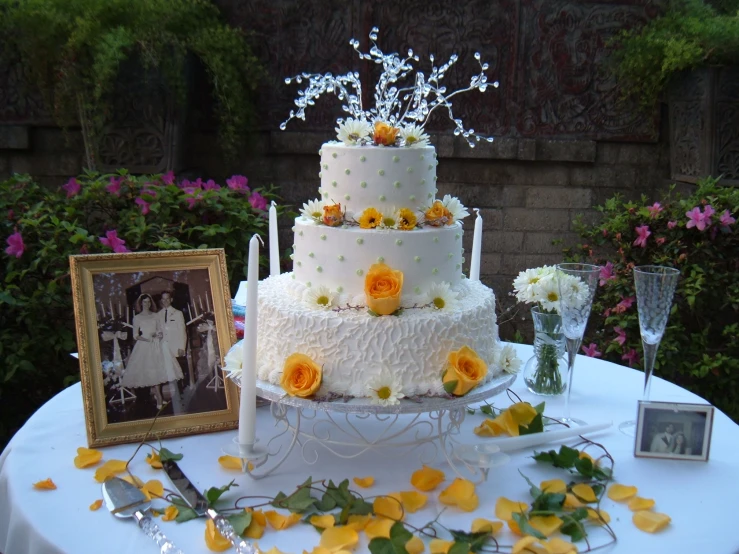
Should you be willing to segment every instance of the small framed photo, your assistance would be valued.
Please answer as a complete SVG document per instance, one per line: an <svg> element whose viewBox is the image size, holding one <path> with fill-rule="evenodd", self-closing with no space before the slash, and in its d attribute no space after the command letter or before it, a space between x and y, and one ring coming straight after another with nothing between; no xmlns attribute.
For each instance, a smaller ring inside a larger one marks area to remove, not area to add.
<svg viewBox="0 0 739 554"><path fill-rule="evenodd" d="M236 340L233 322L224 251L219 249L70 256L70 264L88 445L92 447L140 441L150 429L150 436L161 438L236 428L238 419L238 395L235 385L222 374L222 358Z"/></svg>
<svg viewBox="0 0 739 554"><path fill-rule="evenodd" d="M655 402L640 401L638 411L635 456L642 457L700 461L708 461L714 411L714 406L700 404Z"/></svg>

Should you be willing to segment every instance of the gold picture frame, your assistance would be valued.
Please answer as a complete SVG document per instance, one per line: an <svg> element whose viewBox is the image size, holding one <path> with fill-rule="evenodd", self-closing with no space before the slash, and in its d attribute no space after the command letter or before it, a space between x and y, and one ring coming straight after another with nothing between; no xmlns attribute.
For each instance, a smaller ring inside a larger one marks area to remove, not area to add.
<svg viewBox="0 0 739 554"><path fill-rule="evenodd" d="M164 438L236 428L238 420L238 388L222 373L223 358L236 339L224 251L220 249L192 250L70 256L70 265L88 446L95 447L141 441L149 431L149 438Z"/></svg>

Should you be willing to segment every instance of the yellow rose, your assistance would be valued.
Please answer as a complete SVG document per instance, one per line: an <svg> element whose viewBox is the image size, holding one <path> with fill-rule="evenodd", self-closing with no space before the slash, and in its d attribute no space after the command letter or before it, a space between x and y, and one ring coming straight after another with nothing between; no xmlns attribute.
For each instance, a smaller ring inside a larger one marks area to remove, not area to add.
<svg viewBox="0 0 739 554"><path fill-rule="evenodd" d="M476 352L467 346L463 346L460 350L451 352L448 357L448 365L442 379L446 390L452 394L458 396L464 395L481 382L486 375L488 370L485 362L478 356ZM453 385L454 389L450 390Z"/></svg>
<svg viewBox="0 0 739 554"><path fill-rule="evenodd" d="M380 225L383 219L382 214L376 209L371 207L364 210L361 215L359 219L359 224L360 228L365 229L371 229L375 228Z"/></svg>
<svg viewBox="0 0 739 554"><path fill-rule="evenodd" d="M445 207L441 201L436 200L432 206L426 211L424 215L427 223L433 226L441 226L451 224L453 219L451 212Z"/></svg>
<svg viewBox="0 0 739 554"><path fill-rule="evenodd" d="M284 364L281 380L281 385L286 392L290 395L305 398L310 396L316 392L321 384L322 374L322 369L309 357L303 354L295 353L287 358Z"/></svg>
<svg viewBox="0 0 739 554"><path fill-rule="evenodd" d="M398 225L398 229L403 230L410 230L414 229L417 223L417 218L413 210L406 208L402 208L399 213Z"/></svg>
<svg viewBox="0 0 739 554"><path fill-rule="evenodd" d="M342 224L344 220L344 216L342 212L340 204L333 204L324 206L323 211L323 215L322 220L325 225L330 226L338 226Z"/></svg>
<svg viewBox="0 0 739 554"><path fill-rule="evenodd" d="M400 306L400 300L404 277L402 272L397 270L393 270L388 266L384 264L373 264L370 268L365 279L365 293L367 304L370 310L379 315L389 315L395 312Z"/></svg>
<svg viewBox="0 0 739 554"><path fill-rule="evenodd" d="M374 128L374 144L379 145L390 146L395 144L396 139L399 132L399 128L393 127L383 122L376 122Z"/></svg>

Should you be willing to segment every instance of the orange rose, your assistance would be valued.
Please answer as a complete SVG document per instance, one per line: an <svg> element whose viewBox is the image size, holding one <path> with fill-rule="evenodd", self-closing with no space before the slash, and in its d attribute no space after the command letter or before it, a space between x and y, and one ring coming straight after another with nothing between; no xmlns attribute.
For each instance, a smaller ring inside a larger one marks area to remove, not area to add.
<svg viewBox="0 0 739 554"><path fill-rule="evenodd" d="M424 215L427 223L433 226L441 226L451 224L453 219L451 212L443 205L441 201L436 200L432 206L426 211Z"/></svg>
<svg viewBox="0 0 739 554"><path fill-rule="evenodd" d="M467 346L463 346L460 350L450 352L448 359L448 365L442 379L445 386L445 390L453 395L460 396L465 394L481 382L486 375L488 371L486 363L478 356L476 352Z"/></svg>
<svg viewBox="0 0 739 554"><path fill-rule="evenodd" d="M402 272L397 270L393 270L388 266L384 264L373 264L370 268L365 279L365 293L367 304L370 310L379 315L389 315L395 312L400 306L400 300L404 277Z"/></svg>
<svg viewBox="0 0 739 554"><path fill-rule="evenodd" d="M344 220L344 215L341 210L341 204L325 205L323 211L323 216L322 220L325 225L330 226L338 226L342 224Z"/></svg>
<svg viewBox="0 0 739 554"><path fill-rule="evenodd" d="M310 396L316 392L320 386L322 377L322 369L309 357L303 354L295 353L287 358L284 364L281 380L281 385L286 392L290 395L305 398Z"/></svg>
<svg viewBox="0 0 739 554"><path fill-rule="evenodd" d="M395 144L396 139L400 129L391 126L383 122L376 122L374 128L374 143L377 145L391 146Z"/></svg>

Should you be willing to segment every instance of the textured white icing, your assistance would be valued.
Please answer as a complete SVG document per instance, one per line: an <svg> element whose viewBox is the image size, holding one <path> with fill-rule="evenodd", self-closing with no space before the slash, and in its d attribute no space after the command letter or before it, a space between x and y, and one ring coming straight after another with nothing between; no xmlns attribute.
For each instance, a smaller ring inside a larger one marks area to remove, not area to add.
<svg viewBox="0 0 739 554"><path fill-rule="evenodd" d="M466 345L473 349L489 366L487 381L501 373L497 365L499 346L494 293L478 281L461 281L454 289L459 295L458 303L452 311L436 310L432 308L404 310L400 316L372 317L365 310L323 311L313 309L301 300L305 286L292 279L289 273L260 281L258 337L258 378L279 385L284 360L292 353L305 353L323 368L323 385L320 393L331 391L357 396L367 396L367 384L386 366L400 378L405 395L442 393L441 376L446 366L449 353ZM410 297L401 304L410 307L414 299Z"/></svg>
<svg viewBox="0 0 739 554"><path fill-rule="evenodd" d="M404 273L404 291L412 291L417 287L424 293L434 283L447 282L455 286L462 278L463 249L462 242L462 223L458 222L446 227L437 228L427 227L406 231L395 230L330 227L318 224L306 218L298 217L295 225L294 248L294 271L297 281L304 283L310 282L314 286L326 286L334 292L340 287L349 294L363 294L365 274L373 263L384 263Z"/></svg>
<svg viewBox="0 0 739 554"><path fill-rule="evenodd" d="M434 147L401 148L369 146L348 146L341 143L327 143L322 146L320 171L321 185L320 193L324 201L339 203L351 214L358 216L365 208L374 207L379 210L405 207L415 209L421 206L430 204L436 193L436 168L437 162Z"/></svg>

